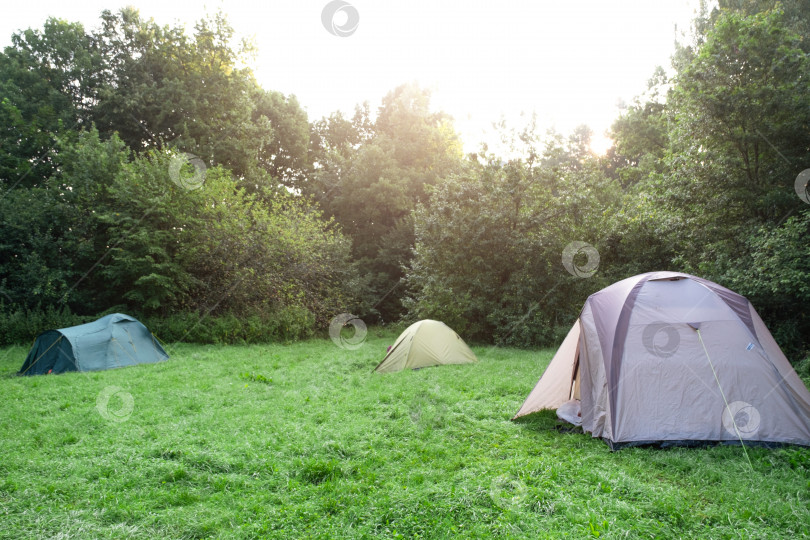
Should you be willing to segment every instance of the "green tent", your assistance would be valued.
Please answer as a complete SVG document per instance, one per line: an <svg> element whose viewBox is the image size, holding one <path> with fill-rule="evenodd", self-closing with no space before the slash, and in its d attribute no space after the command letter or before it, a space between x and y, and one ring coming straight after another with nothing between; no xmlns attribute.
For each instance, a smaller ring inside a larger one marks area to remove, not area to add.
<svg viewBox="0 0 810 540"><path fill-rule="evenodd" d="M442 322L433 320L422 320L411 325L402 333L391 347L382 362L374 370L383 373L447 364L463 364L476 362L477 358L459 335Z"/></svg>
<svg viewBox="0 0 810 540"><path fill-rule="evenodd" d="M55 374L70 371L96 371L144 363L153 363L168 360L168 355L145 326L132 317L122 314L111 314L87 324L56 330L51 330L41 333L36 339L19 373L20 375Z"/></svg>

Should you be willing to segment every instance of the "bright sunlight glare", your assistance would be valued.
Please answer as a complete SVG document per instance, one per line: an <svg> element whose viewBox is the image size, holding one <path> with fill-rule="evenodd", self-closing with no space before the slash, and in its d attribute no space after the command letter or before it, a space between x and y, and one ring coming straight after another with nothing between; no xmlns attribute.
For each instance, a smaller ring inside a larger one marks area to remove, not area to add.
<svg viewBox="0 0 810 540"><path fill-rule="evenodd" d="M595 134L591 138L590 145L590 149L592 153L598 156L604 156L612 146L614 141L609 137L605 135Z"/></svg>

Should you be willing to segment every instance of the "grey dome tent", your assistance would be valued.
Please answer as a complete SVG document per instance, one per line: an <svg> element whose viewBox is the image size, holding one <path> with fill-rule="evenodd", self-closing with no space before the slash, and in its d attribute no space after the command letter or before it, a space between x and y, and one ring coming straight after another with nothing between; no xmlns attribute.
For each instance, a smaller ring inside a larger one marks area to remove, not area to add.
<svg viewBox="0 0 810 540"><path fill-rule="evenodd" d="M169 356L145 326L132 317L122 314L111 314L90 323L62 329L45 331L37 337L19 373L20 375L55 374L71 371L96 371L144 363L153 363L167 360Z"/></svg>
<svg viewBox="0 0 810 540"><path fill-rule="evenodd" d="M677 272L653 272L624 279L588 297L578 319L514 419L544 409L558 409L558 416L579 419L583 430L604 439L612 449L641 444L686 444L706 441L771 444L787 443L810 446L810 394L748 300L737 293L705 279Z"/></svg>

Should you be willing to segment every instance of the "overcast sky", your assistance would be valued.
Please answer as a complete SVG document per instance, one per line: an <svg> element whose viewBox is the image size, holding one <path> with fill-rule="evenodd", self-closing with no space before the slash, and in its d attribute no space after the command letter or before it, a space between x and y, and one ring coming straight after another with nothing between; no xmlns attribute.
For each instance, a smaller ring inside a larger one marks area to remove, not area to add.
<svg viewBox="0 0 810 540"><path fill-rule="evenodd" d="M355 104L368 100L374 109L388 91L405 82L416 82L432 90L434 107L451 113L469 151L476 149L490 125L503 115L509 124L520 125L520 113L537 112L542 128L554 127L565 133L583 122L601 134L616 116L619 99L627 102L643 91L656 65L668 67L677 32L686 31L698 5L698 0L627 0L509 1L501 2L352 0L332 18L340 31L355 13L360 19L353 33L343 37L331 34L321 20L327 0L272 0L258 4L241 0L200 2L141 0L87 0L80 3L34 0L6 5L0 25L0 44L9 45L12 32L29 27L41 28L48 15L83 23L88 29L97 26L102 9L116 10L125 5L133 5L160 24L183 23L189 28L202 16L222 8L239 35L254 36L260 50L253 69L263 87L296 95L313 120L339 109L351 113Z"/></svg>

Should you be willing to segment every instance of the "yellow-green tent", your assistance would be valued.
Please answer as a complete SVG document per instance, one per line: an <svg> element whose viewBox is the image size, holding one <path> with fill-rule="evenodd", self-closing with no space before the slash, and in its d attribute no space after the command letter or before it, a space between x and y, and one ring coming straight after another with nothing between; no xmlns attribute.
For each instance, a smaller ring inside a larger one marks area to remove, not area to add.
<svg viewBox="0 0 810 540"><path fill-rule="evenodd" d="M442 322L433 320L421 320L408 327L397 339L375 371L383 373L447 364L458 364L475 363L477 359L475 355L458 334Z"/></svg>

